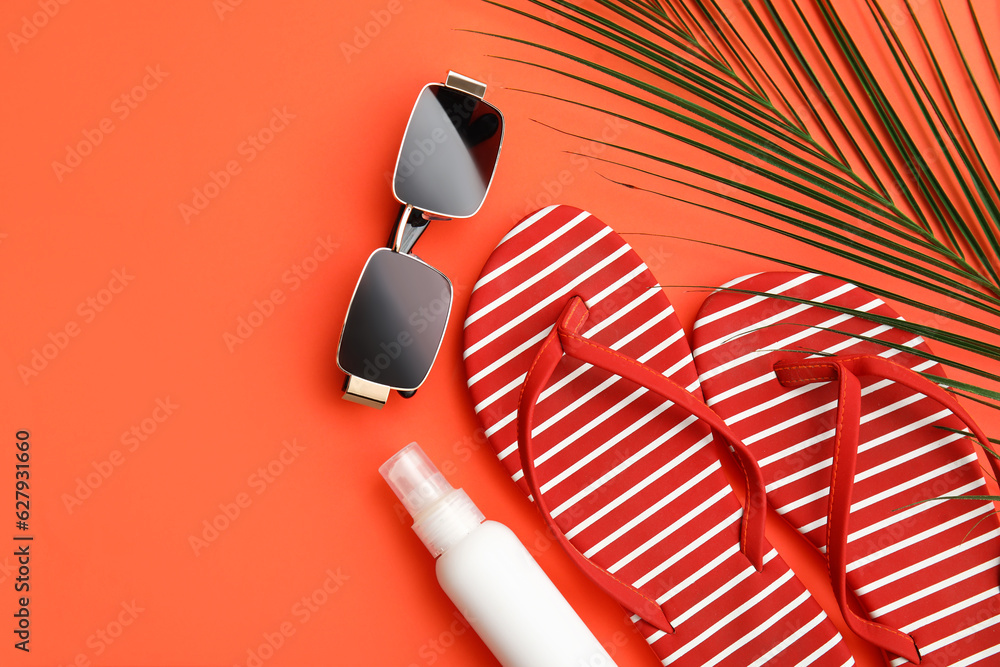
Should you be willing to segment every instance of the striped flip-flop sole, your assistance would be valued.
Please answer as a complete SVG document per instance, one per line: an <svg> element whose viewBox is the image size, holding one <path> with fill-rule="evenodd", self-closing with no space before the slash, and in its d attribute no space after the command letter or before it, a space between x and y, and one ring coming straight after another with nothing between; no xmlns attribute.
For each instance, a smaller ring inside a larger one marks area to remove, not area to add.
<svg viewBox="0 0 1000 667"><path fill-rule="evenodd" d="M861 432L848 536L848 584L871 619L912 636L926 665L1000 664L1000 525L991 502L958 500L912 504L937 496L980 495L986 491L983 473L971 441L956 432L965 425L937 403L887 380L862 380ZM878 298L853 285L815 274L779 272L742 277L709 297L699 313L693 333L694 357L707 403L734 429L759 460L772 507L822 551L827 547L827 515L838 391L835 382L784 388L773 371L776 361L829 355L875 354L917 371L944 376L939 364L919 355L929 351L921 338L885 323L877 323L843 312L781 298L806 300L897 319L898 315ZM864 339L879 338L895 348ZM893 666L908 662L891 656Z"/></svg>
<svg viewBox="0 0 1000 667"><path fill-rule="evenodd" d="M559 528L593 562L663 603L676 632L668 635L632 616L663 665L848 665L854 663L833 624L770 546L762 573L757 573L740 550L741 507L721 471L710 428L644 389L594 367L564 357L537 403L533 433L537 479ZM475 409L492 445L509 474L527 492L520 465L517 436L517 405L525 376L541 344L571 297L580 296L591 311L581 335L639 360L699 395L698 382L685 335L665 296L639 257L614 231L586 212L564 206L547 208L525 219L506 236L488 260L472 295L465 327L466 371Z"/></svg>

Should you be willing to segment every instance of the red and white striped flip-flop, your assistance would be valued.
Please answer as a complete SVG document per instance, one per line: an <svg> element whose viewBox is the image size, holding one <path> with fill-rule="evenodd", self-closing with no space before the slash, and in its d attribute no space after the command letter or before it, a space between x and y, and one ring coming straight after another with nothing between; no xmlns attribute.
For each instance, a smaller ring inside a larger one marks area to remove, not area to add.
<svg viewBox="0 0 1000 667"><path fill-rule="evenodd" d="M743 440L757 458L766 481L768 498L774 509L826 554L835 595L851 629L886 652L893 665L913 663L940 665L1000 664L1000 524L991 501L955 500L915 503L940 496L983 495L986 491L983 473L972 442L954 431L970 428L988 446L985 437L947 391L917 374L924 371L943 378L939 364L921 355L929 351L921 338L897 328L899 316L881 300L862 289L833 278L811 274L780 272L744 276L711 295L700 310L693 334L694 355L706 401ZM846 308L873 314L875 321L842 311Z"/></svg>
<svg viewBox="0 0 1000 667"><path fill-rule="evenodd" d="M764 489L755 463L721 420L703 404L685 335L666 297L641 259L614 231L588 213L568 206L548 207L526 218L507 234L488 260L472 295L464 332L468 382L476 411L497 454L515 481L530 495L567 553L593 580L631 612L638 627L664 665L848 665L854 662L835 627L763 536ZM746 474L749 501L744 509L722 473L718 456L730 455L725 445L713 441L712 428L735 448L737 459Z"/></svg>

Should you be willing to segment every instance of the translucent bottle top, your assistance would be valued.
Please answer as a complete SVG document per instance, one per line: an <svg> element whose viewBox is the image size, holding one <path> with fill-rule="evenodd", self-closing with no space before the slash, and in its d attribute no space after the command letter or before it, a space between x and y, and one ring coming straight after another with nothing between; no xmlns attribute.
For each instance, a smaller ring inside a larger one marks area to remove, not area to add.
<svg viewBox="0 0 1000 667"><path fill-rule="evenodd" d="M436 557L466 536L484 520L484 516L463 490L453 488L416 442L412 442L398 452L380 467L379 471L414 520L413 528L432 554Z"/></svg>

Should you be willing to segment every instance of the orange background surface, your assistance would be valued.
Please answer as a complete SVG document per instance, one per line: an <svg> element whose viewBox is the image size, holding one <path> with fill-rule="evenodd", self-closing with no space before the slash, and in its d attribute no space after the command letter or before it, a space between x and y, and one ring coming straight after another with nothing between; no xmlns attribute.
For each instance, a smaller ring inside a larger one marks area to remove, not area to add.
<svg viewBox="0 0 1000 667"><path fill-rule="evenodd" d="M3 213L0 222L0 592L0 665L495 665L436 584L431 560L376 468L407 442L418 440L456 487L464 487L487 516L512 527L622 667L657 664L623 611L590 584L548 538L534 509L501 470L475 421L461 366L461 321L480 268L501 236L524 214L556 200L588 209L616 229L696 236L794 256L871 280L862 272L724 217L612 184L603 177L623 173L589 158L572 160L569 150L600 158L603 146L556 132L534 120L584 135L642 142L642 131L514 88L573 95L599 107L608 100L592 90L493 55L524 56L527 50L466 29L560 40L555 34L485 3L431 0L125 3L48 1L59 10L25 40L0 45ZM381 412L342 401L334 353L351 291L368 253L384 243L397 209L387 182L411 105L423 83L443 80L449 68L489 83L487 97L505 113L507 132L496 181L481 212L472 219L433 224L415 250L454 281L456 306L439 359L425 386L408 402L395 395ZM670 238L627 237L655 272L688 328L705 293L684 285L716 285L747 272L773 268L763 261ZM15 432L31 432L31 652L12 647ZM768 534L836 619L818 558L776 524ZM20 33L45 0L8 0L0 11L2 33ZM861 665L878 664L878 655L849 637ZM970 405L989 432L1000 432L997 417ZM93 146L77 163L66 151L82 141Z"/></svg>

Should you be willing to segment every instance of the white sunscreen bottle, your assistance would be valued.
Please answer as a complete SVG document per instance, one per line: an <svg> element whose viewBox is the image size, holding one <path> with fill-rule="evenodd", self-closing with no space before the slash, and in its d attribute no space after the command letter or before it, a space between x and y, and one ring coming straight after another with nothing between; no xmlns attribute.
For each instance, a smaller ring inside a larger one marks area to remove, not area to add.
<svg viewBox="0 0 1000 667"><path fill-rule="evenodd" d="M436 558L436 573L440 585L504 667L614 667L615 663L512 531L500 523L488 521L463 490L453 488L415 442L406 446L379 468L380 472L414 520L413 529Z"/></svg>

